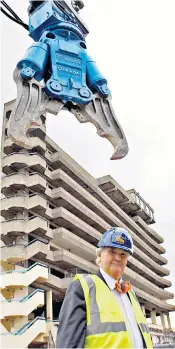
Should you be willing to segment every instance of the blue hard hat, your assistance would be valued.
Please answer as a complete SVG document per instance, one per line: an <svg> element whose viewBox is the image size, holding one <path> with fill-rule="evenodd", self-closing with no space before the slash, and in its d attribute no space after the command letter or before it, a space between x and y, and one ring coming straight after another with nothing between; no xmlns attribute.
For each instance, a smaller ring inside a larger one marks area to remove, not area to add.
<svg viewBox="0 0 175 349"><path fill-rule="evenodd" d="M97 246L98 247L109 247L118 248L126 251L130 253L131 254L133 254L133 241L131 235L125 229L117 227L112 227L103 234Z"/></svg>

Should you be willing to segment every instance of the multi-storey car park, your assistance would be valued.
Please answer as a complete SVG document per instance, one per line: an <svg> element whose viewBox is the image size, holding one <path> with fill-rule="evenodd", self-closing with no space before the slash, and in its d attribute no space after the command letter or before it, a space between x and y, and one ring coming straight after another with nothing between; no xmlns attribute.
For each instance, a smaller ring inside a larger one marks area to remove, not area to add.
<svg viewBox="0 0 175 349"><path fill-rule="evenodd" d="M171 342L174 336L171 327L169 313L175 310L174 306L166 302L174 297L168 290L172 283L166 278L170 272L166 269L167 260L164 256L163 238L151 228L151 224L155 223L153 209L134 189L125 191L110 175L96 179L87 172L45 134L45 118L43 117L43 126L32 129L31 134L33 147L30 151L22 148L14 143L7 135L8 122L14 101L5 104L2 132L2 150L1 215L2 219L1 230L1 333L3 347L50 347L54 346L56 332L59 325L59 313L66 289L76 271L87 273L94 273L98 270L95 261L95 252L97 243L102 233L111 226L118 226L126 228L133 237L135 247L134 254L129 260L124 277L131 282L139 300L143 311L146 315L154 343ZM157 316L161 316L161 326L156 324Z"/></svg>

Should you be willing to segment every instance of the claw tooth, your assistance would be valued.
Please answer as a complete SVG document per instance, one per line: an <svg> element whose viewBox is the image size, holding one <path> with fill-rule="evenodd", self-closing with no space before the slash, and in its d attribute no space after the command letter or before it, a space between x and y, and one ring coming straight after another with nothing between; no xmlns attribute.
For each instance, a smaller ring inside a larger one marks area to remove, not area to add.
<svg viewBox="0 0 175 349"><path fill-rule="evenodd" d="M126 154L121 156L114 155L116 154L114 153L110 159L111 160L119 160L126 156Z"/></svg>
<svg viewBox="0 0 175 349"><path fill-rule="evenodd" d="M119 160L123 158L127 155L129 150L128 145L126 146L125 144L125 147L120 147L122 148L118 147L116 148L111 158L109 159L112 160Z"/></svg>

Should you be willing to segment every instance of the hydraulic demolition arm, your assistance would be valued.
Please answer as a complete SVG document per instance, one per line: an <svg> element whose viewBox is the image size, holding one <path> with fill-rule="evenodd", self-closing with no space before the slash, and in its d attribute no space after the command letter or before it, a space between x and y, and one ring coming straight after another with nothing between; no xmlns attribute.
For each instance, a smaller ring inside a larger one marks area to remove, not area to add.
<svg viewBox="0 0 175 349"><path fill-rule="evenodd" d="M16 143L28 149L32 148L31 140L27 133L34 125L41 125L41 120L40 116L50 112L56 115L61 109L65 108L75 115L80 123L90 122L94 124L97 129L98 135L106 138L110 141L114 148L114 152L111 159L120 159L127 155L128 151L128 146L126 138L113 110L111 102L111 94L107 84L106 78L102 75L93 59L87 53L86 43L85 39L88 33L88 29L79 16L78 12L83 6L83 1L72 1L71 5L67 0L57 1L30 1L30 5L28 9L29 19L29 35L34 40L34 44L28 49L25 55L17 64L14 74L14 79L17 85L17 98L9 122L8 134Z"/></svg>

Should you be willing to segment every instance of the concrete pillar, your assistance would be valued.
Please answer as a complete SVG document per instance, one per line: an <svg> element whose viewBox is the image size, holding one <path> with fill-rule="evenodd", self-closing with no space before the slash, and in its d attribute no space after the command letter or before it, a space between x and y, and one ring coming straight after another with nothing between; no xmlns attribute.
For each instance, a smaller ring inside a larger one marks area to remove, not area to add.
<svg viewBox="0 0 175 349"><path fill-rule="evenodd" d="M171 329L171 322L169 313L167 313L167 318L168 328Z"/></svg>
<svg viewBox="0 0 175 349"><path fill-rule="evenodd" d="M153 310L151 312L151 318L152 324L156 325L156 312L157 311Z"/></svg>
<svg viewBox="0 0 175 349"><path fill-rule="evenodd" d="M141 309L144 315L146 315L145 310L145 309L144 305L141 305Z"/></svg>
<svg viewBox="0 0 175 349"><path fill-rule="evenodd" d="M53 320L53 315L52 300L52 290L48 290L46 293L46 314L47 320Z"/></svg>
<svg viewBox="0 0 175 349"><path fill-rule="evenodd" d="M162 312L160 316L161 318L161 323L164 330L166 327L165 318L165 314L163 313Z"/></svg>

